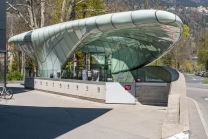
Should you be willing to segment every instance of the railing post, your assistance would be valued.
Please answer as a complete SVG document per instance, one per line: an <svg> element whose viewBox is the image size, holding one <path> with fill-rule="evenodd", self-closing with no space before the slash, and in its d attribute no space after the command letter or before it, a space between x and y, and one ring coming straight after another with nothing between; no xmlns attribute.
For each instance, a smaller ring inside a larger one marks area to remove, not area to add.
<svg viewBox="0 0 208 139"><path fill-rule="evenodd" d="M7 64L6 60L7 60L6 56L7 58L7 52L4 52L4 87L6 87L6 77L7 69L7 65L5 64Z"/></svg>

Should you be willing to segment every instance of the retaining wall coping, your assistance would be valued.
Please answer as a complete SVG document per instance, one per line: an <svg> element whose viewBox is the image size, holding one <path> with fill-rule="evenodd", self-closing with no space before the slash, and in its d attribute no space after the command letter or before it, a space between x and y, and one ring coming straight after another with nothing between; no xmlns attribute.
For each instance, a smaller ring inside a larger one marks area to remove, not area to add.
<svg viewBox="0 0 208 139"><path fill-rule="evenodd" d="M44 80L55 81L70 82L78 83L93 84L102 85L106 85L106 82L98 81L100 82L92 81L87 81L79 80L65 79L52 78L48 78L34 77L36 78L31 77L27 77L25 78L32 79Z"/></svg>
<svg viewBox="0 0 208 139"><path fill-rule="evenodd" d="M167 83L146 83L140 82L142 83L136 83L136 86L167 86Z"/></svg>

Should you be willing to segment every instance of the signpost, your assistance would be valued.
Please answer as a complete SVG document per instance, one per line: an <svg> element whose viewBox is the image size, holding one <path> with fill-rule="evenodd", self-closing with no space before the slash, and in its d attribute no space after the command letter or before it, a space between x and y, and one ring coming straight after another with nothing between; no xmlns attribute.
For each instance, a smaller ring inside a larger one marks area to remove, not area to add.
<svg viewBox="0 0 208 139"><path fill-rule="evenodd" d="M7 55L6 46L6 1L4 0L0 0L0 10L1 8L0 15L0 50L1 56L3 53L4 57L4 60L2 61L1 59L1 64L4 64L4 86L6 86L6 66L7 68L6 63L6 53Z"/></svg>
<svg viewBox="0 0 208 139"><path fill-rule="evenodd" d="M77 58L75 54L74 53L74 58L72 60L74 63L74 69L73 67L74 73L74 78L76 75L76 70L77 62Z"/></svg>

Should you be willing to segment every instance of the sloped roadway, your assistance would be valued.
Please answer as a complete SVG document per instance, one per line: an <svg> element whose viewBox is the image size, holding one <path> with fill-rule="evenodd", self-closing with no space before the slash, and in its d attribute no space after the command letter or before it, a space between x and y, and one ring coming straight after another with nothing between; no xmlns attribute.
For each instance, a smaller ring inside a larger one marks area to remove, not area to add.
<svg viewBox="0 0 208 139"><path fill-rule="evenodd" d="M190 128L190 138L193 139L207 139L208 131L207 125L208 121L208 85L202 84L203 81L208 80L208 78L206 77L194 76L196 75L190 74L185 74L186 84L187 90L188 104L189 110Z"/></svg>

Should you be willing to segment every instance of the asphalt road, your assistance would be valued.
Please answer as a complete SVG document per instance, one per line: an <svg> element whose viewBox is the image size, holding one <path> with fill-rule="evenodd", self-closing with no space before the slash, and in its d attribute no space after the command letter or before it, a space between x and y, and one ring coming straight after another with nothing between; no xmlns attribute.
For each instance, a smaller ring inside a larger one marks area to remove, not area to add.
<svg viewBox="0 0 208 139"><path fill-rule="evenodd" d="M208 82L208 78L206 77L194 76L196 75L191 74L187 74L185 75L186 83L187 87L193 88L208 89L208 85L202 84L202 82L207 80Z"/></svg>
<svg viewBox="0 0 208 139"><path fill-rule="evenodd" d="M208 85L202 84L203 81L208 80L208 78L206 77L202 77L189 74L188 74L186 75L185 75L187 91L187 95L190 99L191 98L197 102L205 120L207 126L208 120ZM193 130L197 130L199 131L195 131L195 136L194 134L192 138L197 139L197 138L201 138L203 139L208 138L205 136L205 132L202 127L201 121L196 110L193 109L196 109L194 105L193 104L193 100L192 102L189 98L188 102L189 104L189 110L190 124L190 128L196 128ZM203 134L204 134L203 137L198 137ZM197 129L196 126L199 126Z"/></svg>

